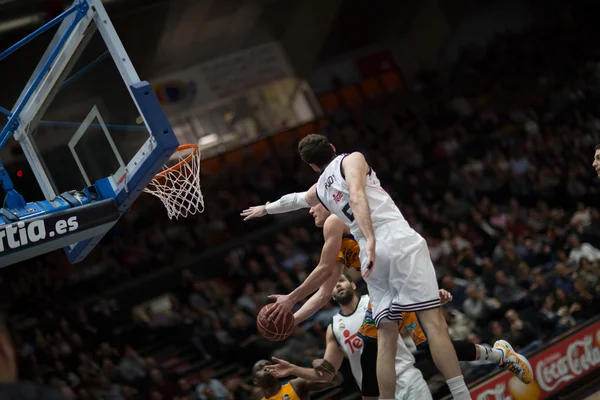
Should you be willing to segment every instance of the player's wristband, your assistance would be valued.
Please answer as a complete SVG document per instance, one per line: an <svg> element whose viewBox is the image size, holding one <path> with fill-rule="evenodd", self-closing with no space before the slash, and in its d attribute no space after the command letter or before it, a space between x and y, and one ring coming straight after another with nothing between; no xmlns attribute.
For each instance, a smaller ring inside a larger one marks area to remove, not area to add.
<svg viewBox="0 0 600 400"><path fill-rule="evenodd" d="M309 208L310 206L306 200L306 191L301 193L294 193L285 195L275 202L271 203L266 206L266 210L267 214L277 214L289 212L298 210L304 208Z"/></svg>

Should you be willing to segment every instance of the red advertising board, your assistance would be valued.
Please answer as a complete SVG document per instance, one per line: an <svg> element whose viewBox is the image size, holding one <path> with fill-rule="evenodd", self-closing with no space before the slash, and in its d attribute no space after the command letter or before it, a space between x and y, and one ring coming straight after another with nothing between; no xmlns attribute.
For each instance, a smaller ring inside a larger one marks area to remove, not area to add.
<svg viewBox="0 0 600 400"><path fill-rule="evenodd" d="M510 373L505 371L478 385L470 391L472 399L477 400L537 400L544 399L589 374L600 367L600 320L578 331L566 336L535 355L529 359L534 371L534 381L527 385L522 383Z"/></svg>

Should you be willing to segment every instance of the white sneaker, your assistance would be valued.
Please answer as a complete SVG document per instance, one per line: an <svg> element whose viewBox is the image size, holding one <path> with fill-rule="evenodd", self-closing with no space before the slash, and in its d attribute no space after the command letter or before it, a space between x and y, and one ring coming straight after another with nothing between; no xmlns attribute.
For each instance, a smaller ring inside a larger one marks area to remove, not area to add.
<svg viewBox="0 0 600 400"><path fill-rule="evenodd" d="M528 384L533 380L533 370L527 358L515 352L511 345L506 340L499 340L494 343L494 348L500 350L503 354L503 356L498 363L498 367L508 370L521 380L523 383Z"/></svg>

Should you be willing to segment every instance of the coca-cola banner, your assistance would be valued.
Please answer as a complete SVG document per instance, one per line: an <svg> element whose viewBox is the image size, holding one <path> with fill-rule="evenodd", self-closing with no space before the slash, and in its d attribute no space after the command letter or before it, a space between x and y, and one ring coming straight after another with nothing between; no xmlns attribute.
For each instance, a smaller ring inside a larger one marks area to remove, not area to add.
<svg viewBox="0 0 600 400"><path fill-rule="evenodd" d="M538 400L546 398L594 371L600 367L600 320L572 334L567 336L530 358L530 362L534 371L534 381L527 385L524 384L511 374L507 370L470 390L472 398L478 400Z"/></svg>

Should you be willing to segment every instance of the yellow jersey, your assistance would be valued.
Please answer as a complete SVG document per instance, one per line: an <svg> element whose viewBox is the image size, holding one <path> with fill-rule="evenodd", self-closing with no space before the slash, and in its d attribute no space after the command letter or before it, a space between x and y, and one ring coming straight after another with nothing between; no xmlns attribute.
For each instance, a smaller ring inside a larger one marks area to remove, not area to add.
<svg viewBox="0 0 600 400"><path fill-rule="evenodd" d="M280 389L278 393L268 398L264 397L261 399L266 400L301 400L300 396L296 393L290 381L280 387Z"/></svg>
<svg viewBox="0 0 600 400"><path fill-rule="evenodd" d="M361 267L360 258L359 256L360 252L360 248L357 242L351 234L343 235L342 241L342 245L337 257L337 262L343 265L347 268L352 268L360 272Z"/></svg>

